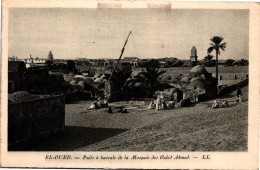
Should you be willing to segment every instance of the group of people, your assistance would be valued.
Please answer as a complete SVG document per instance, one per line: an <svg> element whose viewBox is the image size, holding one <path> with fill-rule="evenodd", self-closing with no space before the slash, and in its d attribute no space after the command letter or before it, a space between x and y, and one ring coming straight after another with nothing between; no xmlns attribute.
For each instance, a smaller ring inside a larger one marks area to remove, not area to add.
<svg viewBox="0 0 260 170"><path fill-rule="evenodd" d="M163 109L166 107L165 104L163 93L161 92L157 97L157 98L155 101L151 101L148 107L148 109L154 109L158 110Z"/></svg>
<svg viewBox="0 0 260 170"><path fill-rule="evenodd" d="M104 108L108 108L108 113L111 114L115 112L113 112L111 107L108 107L108 100L105 98L103 98L99 97L97 101L92 102L89 108L86 109L89 110ZM119 110L116 112L121 113L128 113L127 109L123 109L123 107L119 107Z"/></svg>
<svg viewBox="0 0 260 170"><path fill-rule="evenodd" d="M90 110L93 109L97 109L104 108L108 107L108 101L105 97L103 100L100 96L98 99L98 101L96 101L92 102L89 108Z"/></svg>
<svg viewBox="0 0 260 170"><path fill-rule="evenodd" d="M167 102L164 100L164 96L162 91L157 97L158 98L154 101L151 101L148 107L148 109L152 109L161 110L174 106L174 101ZM88 109L92 109L107 108L108 106L108 100L105 98L98 97L98 101L93 101ZM229 107L229 104L227 100L225 99L224 99L220 102L219 102L216 100L215 99L212 105L212 107L213 109L221 107ZM243 101L242 96L242 92L240 88L238 86L237 88L236 97L236 102L241 102ZM117 112L126 113L127 113L127 110L122 108ZM108 113L113 113L111 106L110 108L109 106Z"/></svg>
<svg viewBox="0 0 260 170"><path fill-rule="evenodd" d="M213 109L221 107L229 107L228 101L225 99L224 98L221 102L221 104L218 103L217 100L214 100L214 102L212 106Z"/></svg>
<svg viewBox="0 0 260 170"><path fill-rule="evenodd" d="M228 101L225 99L224 99L220 102L222 103L217 102L217 100L214 100L213 105L212 103L212 107L213 109L221 107L229 107ZM238 87L237 86L236 98L236 102L242 102L243 101L242 96L242 92L240 88Z"/></svg>
<svg viewBox="0 0 260 170"><path fill-rule="evenodd" d="M148 109L152 109L161 110L168 108L174 105L174 101L172 101L166 102L164 98L163 92L162 92L156 97L158 98L154 101L151 101L148 107Z"/></svg>

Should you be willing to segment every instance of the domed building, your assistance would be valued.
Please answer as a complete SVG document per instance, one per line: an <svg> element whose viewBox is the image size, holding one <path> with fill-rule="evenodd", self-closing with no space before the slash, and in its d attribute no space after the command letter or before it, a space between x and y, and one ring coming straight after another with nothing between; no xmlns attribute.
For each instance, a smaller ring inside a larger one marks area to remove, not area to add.
<svg viewBox="0 0 260 170"><path fill-rule="evenodd" d="M200 65L198 65L194 67L190 70L191 75L192 74L204 74L208 73L204 66Z"/></svg>
<svg viewBox="0 0 260 170"><path fill-rule="evenodd" d="M199 102L217 96L217 87L216 78L212 77L212 73L208 73L208 72L205 67L201 65L196 65L198 66L195 66L190 70L188 75L181 75L177 77L179 80L171 84L176 88L176 91L171 92L173 93L173 100L176 102L184 101L188 100L190 102ZM163 77L161 81L165 80L164 79ZM167 79L168 78L167 75L165 79Z"/></svg>
<svg viewBox="0 0 260 170"><path fill-rule="evenodd" d="M192 81L190 81L190 83L187 87L187 89L192 90L196 89L197 91L201 93L201 92L205 92L206 88L206 84L205 81L204 81L200 79L196 79Z"/></svg>
<svg viewBox="0 0 260 170"><path fill-rule="evenodd" d="M190 71L191 76L194 77L190 80L190 84L188 85L188 89L195 89L200 93L205 93L206 96L210 98L211 97L213 97L217 95L217 82L215 77L212 77L212 73L208 73L208 72L205 67L201 65L196 65L198 66L193 67Z"/></svg>
<svg viewBox="0 0 260 170"><path fill-rule="evenodd" d="M205 67L201 65L196 65L198 66L193 67L190 71L191 76L194 78L201 78L207 80L207 82L211 82L216 80L214 79L216 78L212 77L212 73L208 73L208 72Z"/></svg>

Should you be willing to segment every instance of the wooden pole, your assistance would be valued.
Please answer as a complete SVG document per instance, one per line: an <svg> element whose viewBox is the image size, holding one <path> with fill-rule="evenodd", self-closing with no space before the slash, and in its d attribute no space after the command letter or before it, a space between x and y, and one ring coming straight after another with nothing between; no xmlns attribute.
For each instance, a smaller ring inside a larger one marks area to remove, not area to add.
<svg viewBox="0 0 260 170"><path fill-rule="evenodd" d="M117 68L123 54L125 49L125 47L127 43L129 37L132 32L130 31L124 45L121 51L121 53L116 65L114 68L112 73L109 79L109 81L110 81L114 73Z"/></svg>

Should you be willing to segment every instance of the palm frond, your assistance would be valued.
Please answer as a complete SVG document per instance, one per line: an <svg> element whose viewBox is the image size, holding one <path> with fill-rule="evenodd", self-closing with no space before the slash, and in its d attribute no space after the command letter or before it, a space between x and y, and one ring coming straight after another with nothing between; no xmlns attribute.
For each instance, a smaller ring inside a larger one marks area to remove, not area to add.
<svg viewBox="0 0 260 170"><path fill-rule="evenodd" d="M223 43L219 45L219 49L220 48L224 51L225 51L226 45L226 43Z"/></svg>
<svg viewBox="0 0 260 170"><path fill-rule="evenodd" d="M205 56L203 60L206 61L211 61L213 58L213 56L208 54L209 55Z"/></svg>
<svg viewBox="0 0 260 170"><path fill-rule="evenodd" d="M212 46L207 49L208 54L210 54L215 48Z"/></svg>
<svg viewBox="0 0 260 170"><path fill-rule="evenodd" d="M210 39L215 45L215 46L219 46L219 45L224 39L224 38L219 36L215 36Z"/></svg>

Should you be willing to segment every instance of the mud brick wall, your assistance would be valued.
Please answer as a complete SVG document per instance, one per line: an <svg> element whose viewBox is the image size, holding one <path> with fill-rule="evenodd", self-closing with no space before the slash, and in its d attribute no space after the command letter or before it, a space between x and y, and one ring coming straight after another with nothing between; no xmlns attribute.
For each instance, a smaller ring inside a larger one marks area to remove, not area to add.
<svg viewBox="0 0 260 170"><path fill-rule="evenodd" d="M8 145L10 146L14 144L18 144L32 139L36 139L37 137L51 134L56 132L63 131L65 126L65 100L64 96L55 96L53 97L44 98L42 99L33 101L11 104L8 105Z"/></svg>
<svg viewBox="0 0 260 170"><path fill-rule="evenodd" d="M224 87L222 89L219 93L219 95L225 94L233 91L237 89L237 87L242 87L246 85L248 85L249 81L248 79L243 79L245 80L242 80L237 83Z"/></svg>

